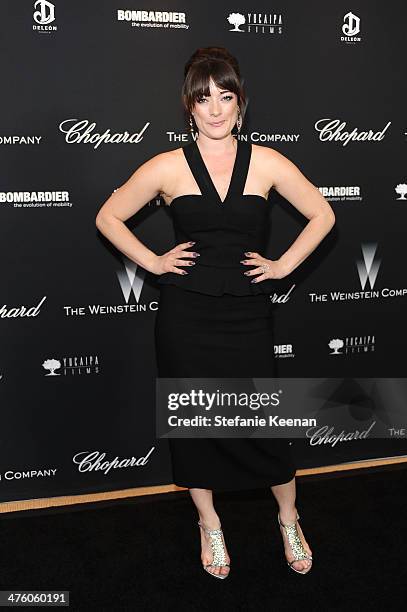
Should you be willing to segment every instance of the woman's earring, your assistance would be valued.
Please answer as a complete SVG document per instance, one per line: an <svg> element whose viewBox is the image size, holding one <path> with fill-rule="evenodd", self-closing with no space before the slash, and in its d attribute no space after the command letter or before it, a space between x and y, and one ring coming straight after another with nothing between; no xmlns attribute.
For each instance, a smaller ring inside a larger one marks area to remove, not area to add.
<svg viewBox="0 0 407 612"><path fill-rule="evenodd" d="M195 131L196 131L194 125L193 126L193 121L192 114L191 113L189 119L190 127L190 131L192 135Z"/></svg>
<svg viewBox="0 0 407 612"><path fill-rule="evenodd" d="M239 133L241 129L242 125L242 120L241 116L240 109L238 109L237 122L236 121L237 128L237 132Z"/></svg>

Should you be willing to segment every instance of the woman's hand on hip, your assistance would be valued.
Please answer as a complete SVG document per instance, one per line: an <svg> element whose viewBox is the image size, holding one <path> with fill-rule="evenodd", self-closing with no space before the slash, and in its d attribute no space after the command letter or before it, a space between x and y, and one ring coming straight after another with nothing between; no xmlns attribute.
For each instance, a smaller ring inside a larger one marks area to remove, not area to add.
<svg viewBox="0 0 407 612"><path fill-rule="evenodd" d="M266 259L256 252L246 252L245 255L248 259L242 259L240 263L247 266L256 266L244 272L245 275L254 277L251 282L260 282L267 279L281 279L288 275L279 260L274 260Z"/></svg>
<svg viewBox="0 0 407 612"><path fill-rule="evenodd" d="M159 275L169 272L172 272L178 274L188 274L188 272L177 266L190 266L196 263L191 259L198 257L200 254L186 249L196 243L193 242L184 242L177 245L167 252L162 255L158 255L154 265L153 273Z"/></svg>

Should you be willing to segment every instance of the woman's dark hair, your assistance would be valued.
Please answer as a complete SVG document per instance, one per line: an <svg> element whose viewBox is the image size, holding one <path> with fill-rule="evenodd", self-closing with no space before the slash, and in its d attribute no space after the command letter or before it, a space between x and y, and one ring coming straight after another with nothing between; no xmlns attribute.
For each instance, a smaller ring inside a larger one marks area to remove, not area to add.
<svg viewBox="0 0 407 612"><path fill-rule="evenodd" d="M236 94L237 100L243 122L247 106L247 98L245 92L238 62L236 58L224 47L207 47L205 48L199 48L195 51L186 64L184 70L184 81L182 89L182 101L187 121L197 100L204 96L210 96L209 82L211 77L219 88L230 91Z"/></svg>

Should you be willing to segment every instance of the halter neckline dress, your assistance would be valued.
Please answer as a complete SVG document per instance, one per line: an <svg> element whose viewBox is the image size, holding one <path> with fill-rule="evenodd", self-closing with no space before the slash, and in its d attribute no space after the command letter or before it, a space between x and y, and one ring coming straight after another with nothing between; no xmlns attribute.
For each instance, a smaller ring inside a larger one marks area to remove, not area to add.
<svg viewBox="0 0 407 612"><path fill-rule="evenodd" d="M273 320L270 296L276 285L272 278L255 284L243 272L250 268L240 263L246 251L265 253L269 231L269 202L261 195L243 194L252 152L251 144L238 140L236 156L228 192L222 203L195 141L184 146L182 150L201 193L180 195L173 199L169 209L174 225L176 243L197 241L190 249L199 253L194 266L185 266L186 275L168 272L159 276L160 300L155 322L155 342L157 365L157 376L165 378L198 378L203 377L266 378L275 376ZM174 484L182 487L227 490L249 489L286 483L296 475L289 440L272 438L168 438Z"/></svg>

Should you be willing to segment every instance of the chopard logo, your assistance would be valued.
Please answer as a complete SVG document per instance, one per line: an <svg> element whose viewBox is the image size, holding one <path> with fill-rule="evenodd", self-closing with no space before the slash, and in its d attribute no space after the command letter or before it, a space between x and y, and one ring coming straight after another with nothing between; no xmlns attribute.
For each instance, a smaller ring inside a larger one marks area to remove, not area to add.
<svg viewBox="0 0 407 612"><path fill-rule="evenodd" d="M325 426L318 428L310 428L306 433L306 435L309 439L311 446L330 444L333 448L337 443L346 442L358 439L364 439L368 438L370 432L376 423L374 420L367 429L361 431L357 430L348 432L347 433L343 430L338 434L334 433L334 427Z"/></svg>
<svg viewBox="0 0 407 612"><path fill-rule="evenodd" d="M341 141L344 147L351 141L363 141L367 140L376 141L380 141L384 139L384 134L391 124L390 120L381 131L375 132L371 130L359 132L357 128L353 128L351 132L344 130L347 122L342 122L338 119L323 118L317 121L314 125L315 129L319 132L319 140L323 142L326 141Z"/></svg>
<svg viewBox="0 0 407 612"><path fill-rule="evenodd" d="M12 307L8 309L6 304L0 305L0 318L8 318L31 317L37 317L40 313L40 308L46 299L45 295L40 302L35 306L28 307L24 306Z"/></svg>
<svg viewBox="0 0 407 612"><path fill-rule="evenodd" d="M107 453L96 451L91 452L85 451L77 453L73 458L73 462L78 465L78 472L84 472L101 471L106 475L112 469L117 469L131 467L141 467L147 465L149 457L155 448L153 445L145 456L140 456L139 458L133 457L120 459L116 456L113 460L105 460L106 454Z"/></svg>
<svg viewBox="0 0 407 612"><path fill-rule="evenodd" d="M141 131L130 134L129 132L116 132L112 134L108 128L103 133L93 132L96 126L96 122L90 123L87 119L79 120L75 118L62 121L59 125L59 130L65 134L65 142L69 144L85 143L94 144L94 149L98 148L101 144L108 144L127 143L134 144L140 142L144 132L151 123L146 122Z"/></svg>

